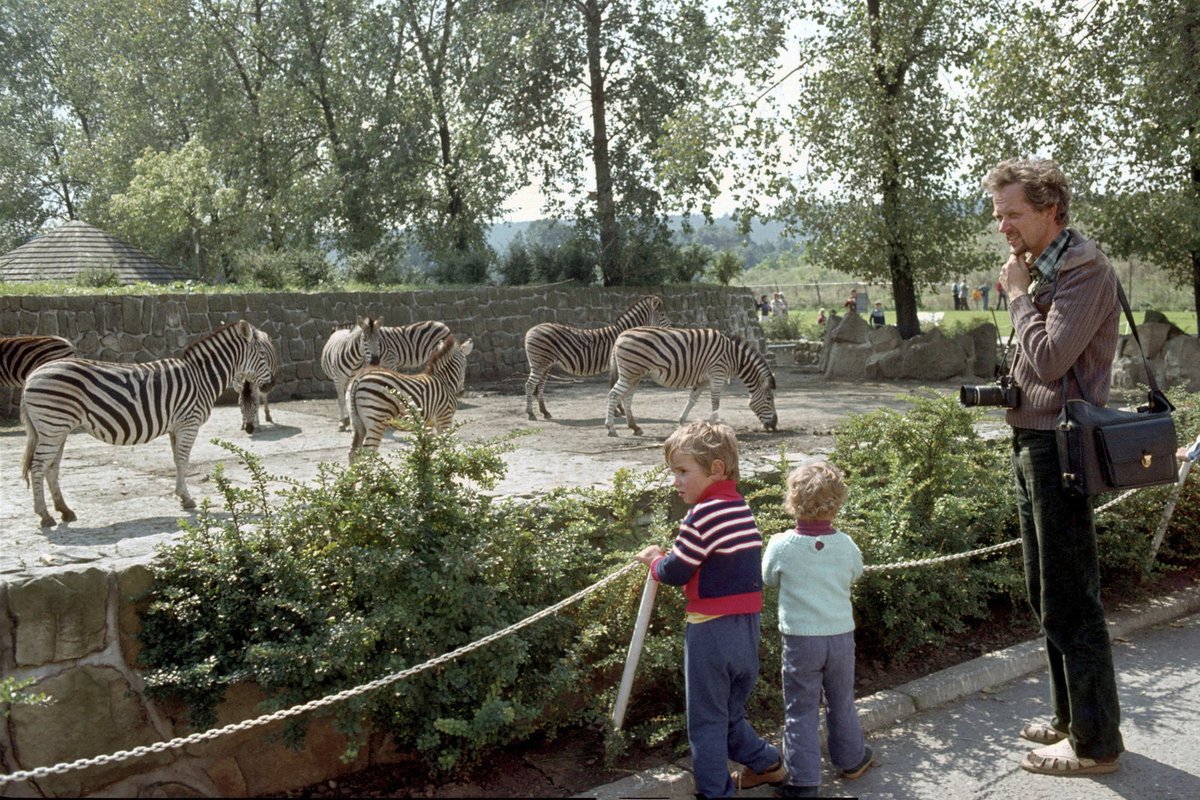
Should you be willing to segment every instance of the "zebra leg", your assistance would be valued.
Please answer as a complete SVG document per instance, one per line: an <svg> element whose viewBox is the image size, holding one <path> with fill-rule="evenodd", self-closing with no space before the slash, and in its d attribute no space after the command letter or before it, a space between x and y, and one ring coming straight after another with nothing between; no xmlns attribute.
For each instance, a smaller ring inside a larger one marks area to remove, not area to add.
<svg viewBox="0 0 1200 800"><path fill-rule="evenodd" d="M57 521L49 515L45 500L44 486L45 468L45 458L35 454L29 464L27 475L32 491L34 511L40 518L40 525L44 528L53 527Z"/></svg>
<svg viewBox="0 0 1200 800"><path fill-rule="evenodd" d="M691 411L698 399L702 390L702 386L695 386L690 393L684 409L678 421L678 425L683 425L686 421Z"/></svg>
<svg viewBox="0 0 1200 800"><path fill-rule="evenodd" d="M615 410L619 403L625 391L626 384L618 379L609 391L605 424L607 428L609 436L614 437L618 436L615 430Z"/></svg>
<svg viewBox="0 0 1200 800"><path fill-rule="evenodd" d="M630 383L629 387L625 392L622 399L627 425L632 431L634 436L638 436L642 435L643 431L636 423L632 406L632 398L637 387L641 379Z"/></svg>
<svg viewBox="0 0 1200 800"><path fill-rule="evenodd" d="M721 394L721 389L725 382L724 378L712 377L710 384L711 405L712 411L710 417L710 421L715 423L720 421L719 414L719 410Z"/></svg>
<svg viewBox="0 0 1200 800"><path fill-rule="evenodd" d="M349 384L349 380L344 378L335 379L335 389L337 398L339 418L339 430L344 431L349 430L350 426L350 419L347 405L346 392Z"/></svg>
<svg viewBox="0 0 1200 800"><path fill-rule="evenodd" d="M189 462L191 450L198 432L198 425L177 431L171 431L170 436L176 471L176 487L175 492L181 501L181 507L186 510L194 509L197 505L188 491L186 483L186 472Z"/></svg>
<svg viewBox="0 0 1200 800"><path fill-rule="evenodd" d="M549 419L551 415L545 405L543 392L548 375L548 371L540 372L531 368L530 374L525 386L526 400L526 411L529 420L536 420L533 408L533 400L536 395L539 408L544 418Z"/></svg>
<svg viewBox="0 0 1200 800"><path fill-rule="evenodd" d="M66 504L61 491L59 479L60 466L65 444L65 439L59 446L53 456L47 464L45 472L45 479L50 491L55 508L61 514L63 522L72 522L77 520L77 516Z"/></svg>

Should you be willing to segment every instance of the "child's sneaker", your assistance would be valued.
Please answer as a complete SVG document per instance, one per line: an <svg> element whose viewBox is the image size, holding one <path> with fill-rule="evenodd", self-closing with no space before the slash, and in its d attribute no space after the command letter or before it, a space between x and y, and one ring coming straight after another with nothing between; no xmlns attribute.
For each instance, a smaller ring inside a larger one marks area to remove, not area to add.
<svg viewBox="0 0 1200 800"><path fill-rule="evenodd" d="M748 767L732 772L731 777L737 789L747 789L766 784L774 786L782 786L788 778L788 772L781 758L776 764L763 772L759 773Z"/></svg>
<svg viewBox="0 0 1200 800"><path fill-rule="evenodd" d="M844 780L854 780L862 776L873 764L873 750L868 744L865 748L864 756L861 762L852 768L843 770L840 774Z"/></svg>

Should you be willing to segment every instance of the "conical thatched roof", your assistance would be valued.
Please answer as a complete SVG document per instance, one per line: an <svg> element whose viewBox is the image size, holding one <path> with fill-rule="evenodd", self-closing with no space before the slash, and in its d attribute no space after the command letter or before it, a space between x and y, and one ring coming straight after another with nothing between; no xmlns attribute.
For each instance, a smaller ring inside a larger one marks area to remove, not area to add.
<svg viewBox="0 0 1200 800"><path fill-rule="evenodd" d="M164 283L192 278L185 269L168 265L91 225L81 221L69 221L0 256L0 281L21 282L50 281L73 281L81 271L88 269L111 269L123 285L139 282Z"/></svg>

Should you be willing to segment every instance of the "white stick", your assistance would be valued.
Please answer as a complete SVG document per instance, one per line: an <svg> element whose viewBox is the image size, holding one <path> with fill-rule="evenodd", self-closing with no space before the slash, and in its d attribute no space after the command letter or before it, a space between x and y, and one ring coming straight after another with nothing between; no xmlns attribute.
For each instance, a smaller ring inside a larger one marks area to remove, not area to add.
<svg viewBox="0 0 1200 800"><path fill-rule="evenodd" d="M1185 459L1179 469L1177 481L1170 495L1152 542L1147 562L1147 570L1153 564L1158 550L1161 545L1171 517L1192 464L1191 459Z"/></svg>
<svg viewBox="0 0 1200 800"><path fill-rule="evenodd" d="M637 666L643 646L656 594L658 583L648 571L643 591L639 610L629 648L622 678L613 712L614 729L621 730Z"/></svg>

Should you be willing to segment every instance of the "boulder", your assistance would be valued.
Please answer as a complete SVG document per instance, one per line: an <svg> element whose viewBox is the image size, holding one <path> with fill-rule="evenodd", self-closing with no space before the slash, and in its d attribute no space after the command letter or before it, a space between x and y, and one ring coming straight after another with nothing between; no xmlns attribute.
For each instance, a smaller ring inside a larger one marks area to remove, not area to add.
<svg viewBox="0 0 1200 800"><path fill-rule="evenodd" d="M903 370L905 377L917 380L927 380L938 381L968 374L969 366L967 356L960 344L944 335L940 329L936 328L929 333L911 339L903 349Z"/></svg>
<svg viewBox="0 0 1200 800"><path fill-rule="evenodd" d="M1169 338L1163 349L1163 361L1166 385L1173 386L1183 386L1188 392L1200 391L1200 338L1186 335Z"/></svg>
<svg viewBox="0 0 1200 800"><path fill-rule="evenodd" d="M869 331L868 340L876 354L899 349L904 341L896 327L892 325L886 325Z"/></svg>
<svg viewBox="0 0 1200 800"><path fill-rule="evenodd" d="M869 344L860 344L841 342L834 342L827 349L828 354L823 374L827 379L838 380L861 380L866 373L866 362L874 352Z"/></svg>
<svg viewBox="0 0 1200 800"><path fill-rule="evenodd" d="M971 343L970 357L971 371L974 375L991 380L999 363L998 350L998 330L993 323L984 323L963 334L961 338L968 339Z"/></svg>
<svg viewBox="0 0 1200 800"><path fill-rule="evenodd" d="M872 330L863 318L857 312L851 311L832 329L832 341L840 343L861 344L868 344L870 334Z"/></svg>

